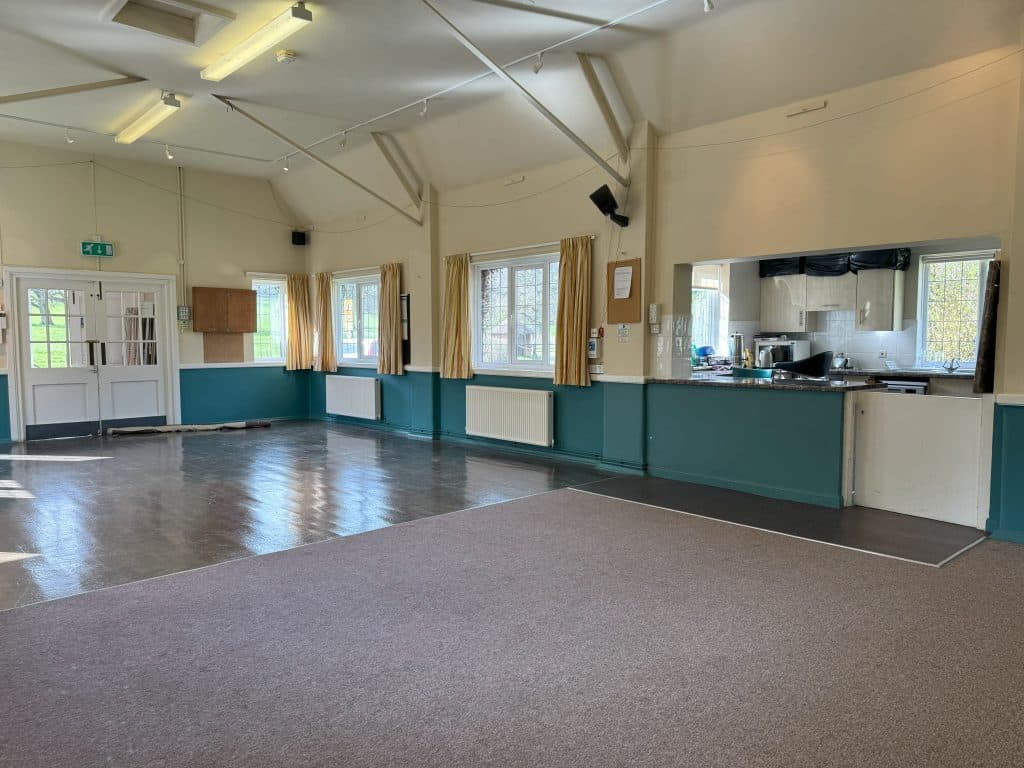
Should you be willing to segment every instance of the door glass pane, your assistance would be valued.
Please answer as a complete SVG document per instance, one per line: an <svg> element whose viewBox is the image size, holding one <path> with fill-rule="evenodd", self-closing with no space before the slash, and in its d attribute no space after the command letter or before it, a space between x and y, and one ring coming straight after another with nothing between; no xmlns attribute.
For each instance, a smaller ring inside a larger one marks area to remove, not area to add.
<svg viewBox="0 0 1024 768"><path fill-rule="evenodd" d="M157 354L155 343L155 294L148 292L107 290L104 295L104 303L106 310L106 366L131 367L156 364Z"/></svg>
<svg viewBox="0 0 1024 768"><path fill-rule="evenodd" d="M31 288L26 291L28 314L30 367L35 368L62 368L88 366L87 348L69 348L69 342L78 342L85 339L85 291L60 288Z"/></svg>
<svg viewBox="0 0 1024 768"><path fill-rule="evenodd" d="M362 357L377 358L378 338L378 303L379 287L377 283L367 283L360 286L361 339L361 349Z"/></svg>

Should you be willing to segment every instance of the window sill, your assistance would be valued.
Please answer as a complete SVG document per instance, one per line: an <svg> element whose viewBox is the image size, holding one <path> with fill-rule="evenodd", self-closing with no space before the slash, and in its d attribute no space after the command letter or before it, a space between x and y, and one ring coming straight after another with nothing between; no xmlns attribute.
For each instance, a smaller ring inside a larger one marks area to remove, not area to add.
<svg viewBox="0 0 1024 768"><path fill-rule="evenodd" d="M336 364L338 369L347 368L360 368L375 369L379 366L377 361L362 361L356 362L340 361Z"/></svg>
<svg viewBox="0 0 1024 768"><path fill-rule="evenodd" d="M554 375L553 370L518 369L516 368L479 368L473 367L474 374L480 376L502 376L528 378L534 378L553 379Z"/></svg>

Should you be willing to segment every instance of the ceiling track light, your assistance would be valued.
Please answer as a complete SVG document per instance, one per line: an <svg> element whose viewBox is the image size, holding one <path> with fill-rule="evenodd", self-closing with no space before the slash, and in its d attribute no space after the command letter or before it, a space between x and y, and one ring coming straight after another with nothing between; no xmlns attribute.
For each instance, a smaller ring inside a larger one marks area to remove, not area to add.
<svg viewBox="0 0 1024 768"><path fill-rule="evenodd" d="M165 144L165 147L164 145L166 159L169 161L174 159L174 155L171 151L169 145Z"/></svg>
<svg viewBox="0 0 1024 768"><path fill-rule="evenodd" d="M544 53L542 52L537 55L537 56L532 68L535 74L539 74L544 66Z"/></svg>
<svg viewBox="0 0 1024 768"><path fill-rule="evenodd" d="M425 117L428 113L429 109L429 105L430 99L423 99L422 106L419 112L419 117Z"/></svg>
<svg viewBox="0 0 1024 768"><path fill-rule="evenodd" d="M289 166L289 158L290 157L286 156L283 163L282 170L284 173L288 173L290 169Z"/></svg>
<svg viewBox="0 0 1024 768"><path fill-rule="evenodd" d="M339 150L343 149L347 146L348 138L348 132L347 130L342 133L338 146Z"/></svg>
<svg viewBox="0 0 1024 768"><path fill-rule="evenodd" d="M115 142L121 144L131 144L152 130L158 125L175 113L181 108L181 103L174 93L167 93L161 97L160 101L148 110L132 123L115 136Z"/></svg>
<svg viewBox="0 0 1024 768"><path fill-rule="evenodd" d="M75 144L76 139L70 135L70 132L68 128L65 128L64 133L64 138L67 144Z"/></svg>
<svg viewBox="0 0 1024 768"><path fill-rule="evenodd" d="M312 22L312 14L305 6L304 2L297 2L290 8L264 26L244 41L223 55L215 62L201 71L200 76L205 80L217 82L225 78L262 54L272 49L288 37Z"/></svg>
<svg viewBox="0 0 1024 768"><path fill-rule="evenodd" d="M704 13L711 13L715 8L713 0L704 0Z"/></svg>

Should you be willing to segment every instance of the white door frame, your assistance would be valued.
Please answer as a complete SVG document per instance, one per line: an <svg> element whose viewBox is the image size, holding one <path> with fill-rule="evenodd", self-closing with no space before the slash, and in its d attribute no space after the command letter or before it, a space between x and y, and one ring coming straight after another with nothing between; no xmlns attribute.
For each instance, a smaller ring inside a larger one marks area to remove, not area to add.
<svg viewBox="0 0 1024 768"><path fill-rule="evenodd" d="M168 425L181 424L180 387L180 352L174 319L177 291L175 276L74 269L8 267L3 269L4 304L7 314L8 349L7 354L11 439L19 443L25 440L21 349L23 345L20 335L19 317L22 311L21 282L26 279L55 278L95 281L114 280L146 284L162 295L165 316L158 329L157 339L165 351L164 382L165 403Z"/></svg>

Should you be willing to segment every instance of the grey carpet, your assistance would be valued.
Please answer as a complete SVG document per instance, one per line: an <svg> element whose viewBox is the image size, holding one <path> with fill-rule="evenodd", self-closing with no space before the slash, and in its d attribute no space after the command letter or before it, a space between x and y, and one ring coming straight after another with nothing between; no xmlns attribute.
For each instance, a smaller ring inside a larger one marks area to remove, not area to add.
<svg viewBox="0 0 1024 768"><path fill-rule="evenodd" d="M988 541L941 571L567 490L417 521L374 532L0 613L0 766L345 766L475 767L480 766L787 766L1012 766L1024 764L1024 595L1024 548Z"/></svg>

